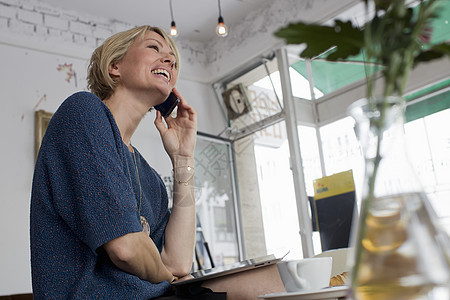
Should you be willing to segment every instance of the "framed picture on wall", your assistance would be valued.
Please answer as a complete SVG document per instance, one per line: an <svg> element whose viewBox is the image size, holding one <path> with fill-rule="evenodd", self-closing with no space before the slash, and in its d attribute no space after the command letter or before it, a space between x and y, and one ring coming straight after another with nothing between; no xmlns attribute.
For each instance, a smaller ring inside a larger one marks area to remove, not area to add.
<svg viewBox="0 0 450 300"><path fill-rule="evenodd" d="M53 113L47 112L43 110L40 110L35 112L35 158L36 160L38 154L42 139L50 121L53 115Z"/></svg>

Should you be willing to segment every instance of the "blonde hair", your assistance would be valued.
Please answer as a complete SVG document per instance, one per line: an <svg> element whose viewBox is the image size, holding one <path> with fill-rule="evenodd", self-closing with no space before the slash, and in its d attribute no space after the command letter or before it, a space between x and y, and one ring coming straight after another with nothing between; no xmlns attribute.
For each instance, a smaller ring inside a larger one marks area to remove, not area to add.
<svg viewBox="0 0 450 300"><path fill-rule="evenodd" d="M113 93L117 85L117 81L109 74L109 67L113 64L121 61L134 41L143 36L149 31L154 31L163 37L175 55L176 64L175 65L176 69L179 69L179 52L173 40L160 28L145 25L115 34L106 40L102 45L95 49L91 57L88 69L88 74L87 78L88 86L91 92L103 100L108 99Z"/></svg>

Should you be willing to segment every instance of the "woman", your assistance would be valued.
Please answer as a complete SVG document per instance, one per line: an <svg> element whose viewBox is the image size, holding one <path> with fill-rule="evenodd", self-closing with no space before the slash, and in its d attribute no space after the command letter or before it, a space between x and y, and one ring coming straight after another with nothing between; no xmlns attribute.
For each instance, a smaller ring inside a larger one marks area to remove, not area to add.
<svg viewBox="0 0 450 300"><path fill-rule="evenodd" d="M112 36L93 52L88 73L88 83L92 93L79 92L66 99L52 118L42 142L35 168L32 191L30 225L33 293L35 298L68 298L147 299L163 295L170 290L170 282L189 273L192 263L195 238L195 208L193 188L194 154L196 139L196 113L174 87L178 76L179 56L173 41L159 28L142 26ZM174 171L173 206L169 212L166 188L160 177L131 144L132 136L141 120L152 107L163 102L172 91L181 100L175 118L168 116L164 122L160 112L156 112L155 125L160 134L164 147L172 162Z"/></svg>

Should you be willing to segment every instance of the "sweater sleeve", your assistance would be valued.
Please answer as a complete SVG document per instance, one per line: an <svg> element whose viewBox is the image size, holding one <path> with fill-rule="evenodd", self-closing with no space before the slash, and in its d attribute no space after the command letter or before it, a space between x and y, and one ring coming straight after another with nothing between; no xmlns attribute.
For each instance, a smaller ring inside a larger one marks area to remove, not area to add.
<svg viewBox="0 0 450 300"><path fill-rule="evenodd" d="M117 126L108 108L95 95L85 92L80 92L68 98L60 107L52 119L47 130L41 146L42 158L48 171L48 176L52 190L52 203L58 214L72 230L77 237L94 251L108 241L131 232L136 232L142 230L138 220L136 200L131 188L124 156L124 146Z"/></svg>

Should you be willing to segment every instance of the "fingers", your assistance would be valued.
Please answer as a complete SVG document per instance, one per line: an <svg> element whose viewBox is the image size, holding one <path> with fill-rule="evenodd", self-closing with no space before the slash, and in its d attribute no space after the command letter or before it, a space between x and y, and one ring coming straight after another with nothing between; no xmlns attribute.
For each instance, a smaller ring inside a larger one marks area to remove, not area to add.
<svg viewBox="0 0 450 300"><path fill-rule="evenodd" d="M183 100L183 98L180 93L177 89L177 88L174 87L172 90L173 93L181 100Z"/></svg>
<svg viewBox="0 0 450 300"><path fill-rule="evenodd" d="M162 134L167 130L167 128L164 123L162 119L162 116L160 112L158 111L156 111L156 117L154 123L158 131Z"/></svg>
<svg viewBox="0 0 450 300"><path fill-rule="evenodd" d="M183 117L188 118L193 121L196 120L196 112L193 108L193 107L189 105L186 101L181 95L179 91L175 88L172 89L173 93L180 99L180 103L178 104L177 113L177 117Z"/></svg>
<svg viewBox="0 0 450 300"><path fill-rule="evenodd" d="M185 99L184 99L176 88L175 88L171 91L180 99L180 103L178 104L177 111L177 117L186 117L188 116L184 113L185 105L187 104Z"/></svg>

